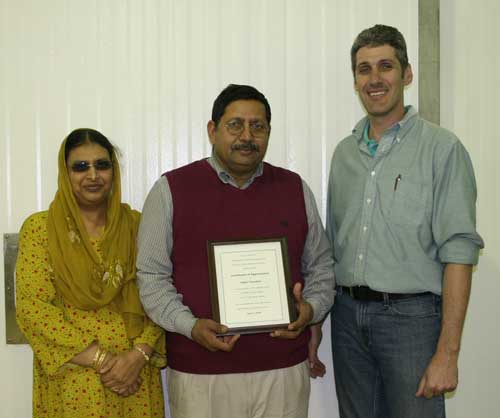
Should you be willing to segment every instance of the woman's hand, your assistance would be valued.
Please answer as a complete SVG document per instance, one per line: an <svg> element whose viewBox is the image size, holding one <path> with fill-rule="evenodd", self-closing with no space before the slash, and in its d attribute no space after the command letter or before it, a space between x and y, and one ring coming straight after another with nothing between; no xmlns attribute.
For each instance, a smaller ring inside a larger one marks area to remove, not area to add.
<svg viewBox="0 0 500 418"><path fill-rule="evenodd" d="M98 343L94 341L94 342L81 352L72 358L69 363L75 364L79 366L86 367L93 367L93 363L94 357L98 349Z"/></svg>
<svg viewBox="0 0 500 418"><path fill-rule="evenodd" d="M130 351L118 354L106 361L99 372L101 375L101 380L104 386L109 388L121 396L127 396L133 394L139 389L141 382L139 375L146 362L144 355L135 348ZM141 348L150 353L152 350L148 345Z"/></svg>

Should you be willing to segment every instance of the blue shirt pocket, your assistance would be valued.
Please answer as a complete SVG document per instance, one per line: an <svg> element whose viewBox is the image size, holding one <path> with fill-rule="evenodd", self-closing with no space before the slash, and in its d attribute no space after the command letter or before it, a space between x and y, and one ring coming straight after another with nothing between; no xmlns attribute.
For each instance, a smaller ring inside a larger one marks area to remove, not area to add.
<svg viewBox="0 0 500 418"><path fill-rule="evenodd" d="M402 178L398 183L393 192L389 210L389 223L399 225L418 226L427 223L426 216L426 210L428 203L428 192L423 184Z"/></svg>

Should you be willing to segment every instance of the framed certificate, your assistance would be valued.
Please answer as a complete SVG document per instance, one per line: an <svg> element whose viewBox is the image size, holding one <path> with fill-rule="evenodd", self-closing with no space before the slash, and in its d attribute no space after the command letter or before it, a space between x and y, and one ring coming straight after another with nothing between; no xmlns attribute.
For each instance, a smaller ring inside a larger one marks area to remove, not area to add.
<svg viewBox="0 0 500 418"><path fill-rule="evenodd" d="M296 319L296 308L293 300L288 257L288 250L286 237L268 239L231 241L208 241L208 255L213 319L229 328L228 334L266 332L285 327Z"/></svg>

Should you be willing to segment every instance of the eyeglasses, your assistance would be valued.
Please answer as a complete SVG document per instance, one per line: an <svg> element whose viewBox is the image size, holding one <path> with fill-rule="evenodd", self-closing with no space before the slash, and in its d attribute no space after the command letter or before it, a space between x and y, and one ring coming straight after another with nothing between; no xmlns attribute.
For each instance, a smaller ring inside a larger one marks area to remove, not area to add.
<svg viewBox="0 0 500 418"><path fill-rule="evenodd" d="M91 164L87 161L78 161L74 162L71 166L71 170L74 172L84 172L88 171L92 167L98 171L104 171L108 170L112 168L112 161L107 159L100 159Z"/></svg>
<svg viewBox="0 0 500 418"><path fill-rule="evenodd" d="M269 126L261 121L250 121L248 124L250 133L254 137L264 137L269 131ZM229 121L224 125L228 132L233 135L240 135L244 131L245 127L245 121L241 119L237 118Z"/></svg>

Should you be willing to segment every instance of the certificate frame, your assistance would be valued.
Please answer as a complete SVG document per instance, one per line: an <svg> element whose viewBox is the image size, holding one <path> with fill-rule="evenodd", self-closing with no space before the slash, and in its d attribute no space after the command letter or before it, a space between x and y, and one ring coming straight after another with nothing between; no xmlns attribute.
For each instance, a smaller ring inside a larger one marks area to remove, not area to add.
<svg viewBox="0 0 500 418"><path fill-rule="evenodd" d="M267 332L286 327L298 317L293 297L288 251L288 243L285 237L258 239L243 239L227 241L207 241L212 313L213 320L228 326L228 332L224 335L259 333Z"/></svg>

